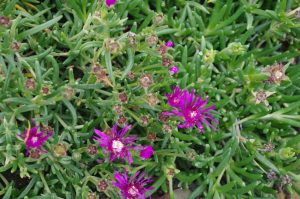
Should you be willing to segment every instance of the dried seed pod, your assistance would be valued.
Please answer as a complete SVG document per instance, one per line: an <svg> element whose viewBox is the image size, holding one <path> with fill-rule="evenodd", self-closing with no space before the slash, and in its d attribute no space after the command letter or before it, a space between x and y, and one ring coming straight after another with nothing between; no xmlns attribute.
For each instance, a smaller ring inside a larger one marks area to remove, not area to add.
<svg viewBox="0 0 300 199"><path fill-rule="evenodd" d="M11 50L12 49L15 51L19 51L21 46L21 44L17 42L12 42L11 46Z"/></svg>
<svg viewBox="0 0 300 199"><path fill-rule="evenodd" d="M152 93L146 96L148 97L146 99L149 105L153 107L157 105L159 102L159 101L156 94Z"/></svg>
<svg viewBox="0 0 300 199"><path fill-rule="evenodd" d="M123 114L123 107L120 105L115 105L113 108L113 110L117 113L115 114L121 115L119 114Z"/></svg>
<svg viewBox="0 0 300 199"><path fill-rule="evenodd" d="M108 39L105 43L105 49L109 52L113 54L118 53L121 48L121 47L120 43L116 41L113 39Z"/></svg>
<svg viewBox="0 0 300 199"><path fill-rule="evenodd" d="M8 17L0 16L0 25L7 26L11 25L12 22L11 21Z"/></svg>
<svg viewBox="0 0 300 199"><path fill-rule="evenodd" d="M164 15L161 13L159 13L155 15L153 19L153 23L156 25L162 25L164 21Z"/></svg>
<svg viewBox="0 0 300 199"><path fill-rule="evenodd" d="M129 102L128 101L128 97L126 93L124 92L120 93L119 93L118 97L120 101L120 102L125 103Z"/></svg>
<svg viewBox="0 0 300 199"><path fill-rule="evenodd" d="M172 63L172 59L167 57L163 57L162 60L162 65L165 66L170 66Z"/></svg>
<svg viewBox="0 0 300 199"><path fill-rule="evenodd" d="M63 97L67 99L67 100L71 100L75 94L75 90L72 88L68 86L67 85L64 89L63 93Z"/></svg>
<svg viewBox="0 0 300 199"><path fill-rule="evenodd" d="M151 74L143 74L142 76L141 74L140 81L140 85L145 88L149 88L153 83L153 79Z"/></svg>
<svg viewBox="0 0 300 199"><path fill-rule="evenodd" d="M99 182L98 182L97 186L100 191L105 192L109 186L106 180L102 179L104 180L102 180Z"/></svg>
<svg viewBox="0 0 300 199"><path fill-rule="evenodd" d="M141 125L143 126L147 126L149 123L149 116L145 115L143 115L140 117Z"/></svg>
<svg viewBox="0 0 300 199"><path fill-rule="evenodd" d="M94 145L91 144L87 146L87 153L90 155L95 155L97 152L97 147Z"/></svg>
<svg viewBox="0 0 300 199"><path fill-rule="evenodd" d="M146 38L146 43L147 41L148 45L153 46L157 44L158 40L158 38L156 34L152 34Z"/></svg>
<svg viewBox="0 0 300 199"><path fill-rule="evenodd" d="M34 90L36 87L35 80L31 78L29 80L28 78L25 82L25 88L29 90Z"/></svg>
<svg viewBox="0 0 300 199"><path fill-rule="evenodd" d="M63 144L58 144L53 147L53 151L55 155L55 156L59 157L63 157L67 155L67 149L65 145Z"/></svg>
<svg viewBox="0 0 300 199"><path fill-rule="evenodd" d="M135 74L131 71L127 74L127 78L131 81L133 81L135 78Z"/></svg>
<svg viewBox="0 0 300 199"><path fill-rule="evenodd" d="M151 132L147 134L147 140L152 142L156 141L156 134L153 132Z"/></svg>

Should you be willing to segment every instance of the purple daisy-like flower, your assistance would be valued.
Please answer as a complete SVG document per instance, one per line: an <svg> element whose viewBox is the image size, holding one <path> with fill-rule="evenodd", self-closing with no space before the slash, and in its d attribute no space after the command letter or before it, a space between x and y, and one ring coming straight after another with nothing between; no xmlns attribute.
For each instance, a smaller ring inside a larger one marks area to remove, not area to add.
<svg viewBox="0 0 300 199"><path fill-rule="evenodd" d="M172 75L176 74L177 72L178 74L178 67L177 66L173 66L169 68L169 73Z"/></svg>
<svg viewBox="0 0 300 199"><path fill-rule="evenodd" d="M172 48L174 45L172 41L167 41L169 42L165 43L165 46L168 47Z"/></svg>
<svg viewBox="0 0 300 199"><path fill-rule="evenodd" d="M93 137L99 141L101 147L103 147L104 151L110 155L110 161L114 161L117 157L123 160L127 159L130 165L133 161L132 154L131 156L130 150L140 150L140 147L135 147L134 145L137 138L136 136L132 136L124 137L127 132L131 127L131 125L125 125L122 129L118 131L117 129L118 125L116 124L115 124L112 129L112 133L111 135L107 135L99 130L95 128L95 133L98 135Z"/></svg>
<svg viewBox="0 0 300 199"><path fill-rule="evenodd" d="M23 133L19 135L24 141L24 142L26 145L26 154L28 154L29 150L32 149L39 149L48 139L53 133L52 131L48 130L43 130L39 132L38 133L39 126L34 126L36 127L26 129Z"/></svg>
<svg viewBox="0 0 300 199"><path fill-rule="evenodd" d="M147 159L151 157L154 153L154 151L152 146L148 146L146 147L142 150L140 152L140 157L143 159Z"/></svg>
<svg viewBox="0 0 300 199"><path fill-rule="evenodd" d="M124 168L124 173L123 175L120 173L116 171L114 175L116 181L111 183L120 190L122 199L145 199L146 197L145 195L148 191L153 189L153 187L145 187L151 182L153 181L148 178L145 178L145 173L140 174L140 171L136 172L131 178L127 175L126 171Z"/></svg>
<svg viewBox="0 0 300 199"><path fill-rule="evenodd" d="M212 114L210 111L215 109L217 106L212 106L205 108L209 98L202 99L202 96L195 95L194 89L190 92L186 90L182 90L178 87L175 87L172 94L167 95L168 99L168 104L175 108L170 112L164 112L165 115L171 116L175 116L180 117L184 119L184 123L178 125L179 128L191 128L196 125L201 132L204 128L204 124L208 125L209 127L214 128L211 122L218 124L218 120L214 119Z"/></svg>
<svg viewBox="0 0 300 199"><path fill-rule="evenodd" d="M105 0L105 2L108 7L112 7L113 5L117 3L117 0Z"/></svg>

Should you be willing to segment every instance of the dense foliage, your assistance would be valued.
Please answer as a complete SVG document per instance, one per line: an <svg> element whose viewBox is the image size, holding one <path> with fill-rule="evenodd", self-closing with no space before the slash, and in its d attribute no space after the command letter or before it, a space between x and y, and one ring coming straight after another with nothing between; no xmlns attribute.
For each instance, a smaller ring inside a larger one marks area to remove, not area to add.
<svg viewBox="0 0 300 199"><path fill-rule="evenodd" d="M300 137L299 133L300 123L300 0L261 1L257 0L190 0L120 0L116 1L76 0L0 0L0 198L42 198L110 198L151 196L157 198L165 194L171 197L216 199L239 198L296 198L300 193ZM179 91L180 106L169 101L177 87ZM188 117L185 112L199 108ZM196 121L194 114L199 114Z"/></svg>

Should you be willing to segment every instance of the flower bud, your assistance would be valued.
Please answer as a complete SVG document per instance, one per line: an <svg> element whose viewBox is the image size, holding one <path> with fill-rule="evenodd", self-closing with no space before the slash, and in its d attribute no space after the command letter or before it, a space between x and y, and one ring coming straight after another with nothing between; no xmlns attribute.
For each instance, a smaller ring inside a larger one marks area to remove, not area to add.
<svg viewBox="0 0 300 199"><path fill-rule="evenodd" d="M148 74L143 74L142 76L141 74L140 81L140 85L145 88L146 88L150 87L153 83L152 75Z"/></svg>
<svg viewBox="0 0 300 199"><path fill-rule="evenodd" d="M283 148L279 150L279 157L284 160L294 157L295 153L293 150L293 148L289 147L285 147L287 148Z"/></svg>
<svg viewBox="0 0 300 199"><path fill-rule="evenodd" d="M177 66L173 66L169 68L169 71L170 75L173 75L178 73L178 67Z"/></svg>
<svg viewBox="0 0 300 199"><path fill-rule="evenodd" d="M157 44L158 40L158 38L156 34L152 34L146 38L146 40L148 44L148 45L153 46Z"/></svg>
<svg viewBox="0 0 300 199"><path fill-rule="evenodd" d="M74 161L80 161L82 156L80 152L76 151L74 153L73 151L72 158Z"/></svg>
<svg viewBox="0 0 300 199"><path fill-rule="evenodd" d="M215 58L217 52L211 49L212 50L206 50L204 54L203 59L205 63L210 64L214 62Z"/></svg>
<svg viewBox="0 0 300 199"><path fill-rule="evenodd" d="M161 13L159 13L155 15L153 19L153 23L156 25L162 25L164 21L164 15Z"/></svg>
<svg viewBox="0 0 300 199"><path fill-rule="evenodd" d="M58 144L54 146L53 149L54 155L58 157L63 157L67 155L67 149L65 145L63 144Z"/></svg>

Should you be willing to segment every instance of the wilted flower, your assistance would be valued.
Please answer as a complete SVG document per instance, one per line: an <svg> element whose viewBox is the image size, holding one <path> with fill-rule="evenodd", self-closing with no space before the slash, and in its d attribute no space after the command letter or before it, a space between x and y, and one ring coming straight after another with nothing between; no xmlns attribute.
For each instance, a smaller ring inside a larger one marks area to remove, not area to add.
<svg viewBox="0 0 300 199"><path fill-rule="evenodd" d="M131 71L127 74L127 78L131 81L133 81L135 77L135 74Z"/></svg>
<svg viewBox="0 0 300 199"><path fill-rule="evenodd" d="M159 121L163 122L167 122L169 120L169 116L164 114L162 113L164 112L160 112L158 116L159 120Z"/></svg>
<svg viewBox="0 0 300 199"><path fill-rule="evenodd" d="M121 115L123 113L123 109L121 105L115 105L113 108L114 111L119 115Z"/></svg>
<svg viewBox="0 0 300 199"><path fill-rule="evenodd" d="M113 54L117 53L121 48L121 45L118 43L120 42L118 42L113 39L108 39L105 43L105 47L107 51Z"/></svg>
<svg viewBox="0 0 300 199"><path fill-rule="evenodd" d="M17 42L13 42L11 45L11 49L16 50L14 51L19 51L20 50L21 44Z"/></svg>
<svg viewBox="0 0 300 199"><path fill-rule="evenodd" d="M169 68L169 73L172 75L176 74L177 72L178 74L178 67L177 66L173 66Z"/></svg>
<svg viewBox="0 0 300 199"><path fill-rule="evenodd" d="M168 179L170 179L174 177L175 175L176 174L177 174L181 171L177 169L175 169L177 168L172 165L168 165L170 166L166 166L164 170L165 173Z"/></svg>
<svg viewBox="0 0 300 199"><path fill-rule="evenodd" d="M273 171L269 171L267 174L267 176L268 180L272 180L277 179L277 174Z"/></svg>
<svg viewBox="0 0 300 199"><path fill-rule="evenodd" d="M157 105L159 103L159 99L158 99L156 94L154 93L150 93L152 94L147 95L146 99L149 105L153 107Z"/></svg>
<svg viewBox="0 0 300 199"><path fill-rule="evenodd" d="M150 46L156 45L158 41L158 39L157 35L153 34L152 33L149 37L148 36L146 40L147 42Z"/></svg>
<svg viewBox="0 0 300 199"><path fill-rule="evenodd" d="M126 170L124 168L124 173L123 175L120 173L116 171L114 175L116 181L112 183L115 187L119 188L120 192L121 190L121 195L122 199L144 199L146 198L145 193L154 188L150 187L145 187L151 182L153 181L148 178L144 178L145 174L144 173L140 174L140 171L136 172L133 177L130 178L127 174Z"/></svg>
<svg viewBox="0 0 300 199"><path fill-rule="evenodd" d="M162 61L162 65L165 66L170 66L172 63L172 59L171 59L167 57L163 57Z"/></svg>
<svg viewBox="0 0 300 199"><path fill-rule="evenodd" d="M173 129L172 126L171 126L167 124L163 124L163 128L162 128L164 132L168 134L172 133Z"/></svg>
<svg viewBox="0 0 300 199"><path fill-rule="evenodd" d="M88 145L87 149L87 153L91 155L95 155L97 152L97 147L94 145Z"/></svg>
<svg viewBox="0 0 300 199"><path fill-rule="evenodd" d="M127 119L125 116L121 115L120 117L119 115L118 122L118 123L124 125L126 123Z"/></svg>
<svg viewBox="0 0 300 199"><path fill-rule="evenodd" d="M140 157L143 159L147 159L151 157L154 153L153 147L152 146L148 146L146 147L140 151Z"/></svg>
<svg viewBox="0 0 300 199"><path fill-rule="evenodd" d="M153 132L151 132L147 134L147 140L153 142L156 140L156 134Z"/></svg>
<svg viewBox="0 0 300 199"><path fill-rule="evenodd" d="M258 104L262 102L267 106L269 105L269 102L267 101L267 97L272 96L270 95L274 94L274 92L262 91L256 91L258 92L253 92L253 94L255 97L255 103Z"/></svg>
<svg viewBox="0 0 300 199"><path fill-rule="evenodd" d="M137 138L136 136L132 136L124 137L127 132L131 127L130 125L125 125L121 130L117 130L117 124L115 124L112 129L112 131L113 135L107 135L97 129L95 129L95 133L98 134L93 138L99 141L100 145L106 153L108 153L110 157L110 161L114 161L117 158L123 159L123 160L127 159L130 165L133 161L132 156L130 152L130 150L139 150L133 145L136 143L134 143Z"/></svg>
<svg viewBox="0 0 300 199"><path fill-rule="evenodd" d="M163 45L160 45L159 49L158 47L158 52L162 55L164 55L167 51L167 46Z"/></svg>
<svg viewBox="0 0 300 199"><path fill-rule="evenodd" d="M212 110L216 108L216 106L211 106L207 108L204 108L207 103L208 99L208 98L202 100L202 96L196 96L193 89L191 93L190 92L186 90L182 90L178 87L175 87L172 94L167 95L168 97L168 104L174 108L171 112L165 112L163 113L169 116L176 116L180 117L184 119L184 123L178 125L179 128L190 128L196 125L201 132L204 128L204 124L208 125L209 127L214 128L214 127L209 121L209 120L213 122L214 123L218 124L217 120L213 118L213 115L209 112Z"/></svg>
<svg viewBox="0 0 300 199"><path fill-rule="evenodd" d="M124 92L120 93L119 93L118 97L121 102L123 103L127 103L128 102L128 98L126 93Z"/></svg>
<svg viewBox="0 0 300 199"><path fill-rule="evenodd" d="M141 74L140 81L140 85L145 88L146 88L150 87L153 83L152 75L148 74L143 74L142 76Z"/></svg>
<svg viewBox="0 0 300 199"><path fill-rule="evenodd" d="M42 96L43 94L44 96L49 94L50 88L48 86L43 86L41 89Z"/></svg>
<svg viewBox="0 0 300 199"><path fill-rule="evenodd" d="M117 0L105 0L106 5L109 7L111 7L117 3Z"/></svg>
<svg viewBox="0 0 300 199"><path fill-rule="evenodd" d="M290 176L286 175L282 177L281 180L281 185L286 185L291 183L292 181Z"/></svg>
<svg viewBox="0 0 300 199"><path fill-rule="evenodd" d="M36 127L26 129L23 133L19 135L24 141L24 142L26 145L26 154L27 152L27 155L31 148L32 149L40 149L40 148L49 138L53 133L54 132L50 132L43 130L39 132L38 129L41 127L37 126L34 126Z"/></svg>
<svg viewBox="0 0 300 199"><path fill-rule="evenodd" d="M143 115L140 117L141 125L143 126L147 126L149 123L149 116L145 115Z"/></svg>
<svg viewBox="0 0 300 199"><path fill-rule="evenodd" d="M25 82L25 88L29 90L34 90L36 85L35 84L35 80L31 78L29 80L28 78Z"/></svg>
<svg viewBox="0 0 300 199"><path fill-rule="evenodd" d="M71 100L75 94L75 91L72 87L66 86L64 89L63 93L63 97L67 99L67 100Z"/></svg>
<svg viewBox="0 0 300 199"><path fill-rule="evenodd" d="M266 143L268 144L264 144L264 149L263 147L262 151L269 152L273 151L275 147L274 144L270 143Z"/></svg>
<svg viewBox="0 0 300 199"><path fill-rule="evenodd" d="M130 45L132 46L136 45L136 34L132 32L128 32L128 40Z"/></svg>
<svg viewBox="0 0 300 199"><path fill-rule="evenodd" d="M34 149L33 148L30 152L30 158L34 159L38 159L41 155L43 151L38 148Z"/></svg>
<svg viewBox="0 0 300 199"><path fill-rule="evenodd" d="M107 189L109 185L108 184L106 181L106 179L105 181L104 179L100 181L97 185L98 189L103 192L105 192Z"/></svg>
<svg viewBox="0 0 300 199"><path fill-rule="evenodd" d="M88 193L87 199L96 199L97 198L95 193Z"/></svg>
<svg viewBox="0 0 300 199"><path fill-rule="evenodd" d="M270 83L280 84L281 81L286 79L287 78L285 74L284 67L285 66L281 63L277 64L270 66L263 70L263 71L268 73L269 75L269 79L267 81Z"/></svg>
<svg viewBox="0 0 300 199"><path fill-rule="evenodd" d="M168 41L165 45L167 47L172 48L174 45L172 41Z"/></svg>
<svg viewBox="0 0 300 199"><path fill-rule="evenodd" d="M9 26L11 23L11 21L8 17L0 16L0 25Z"/></svg>

